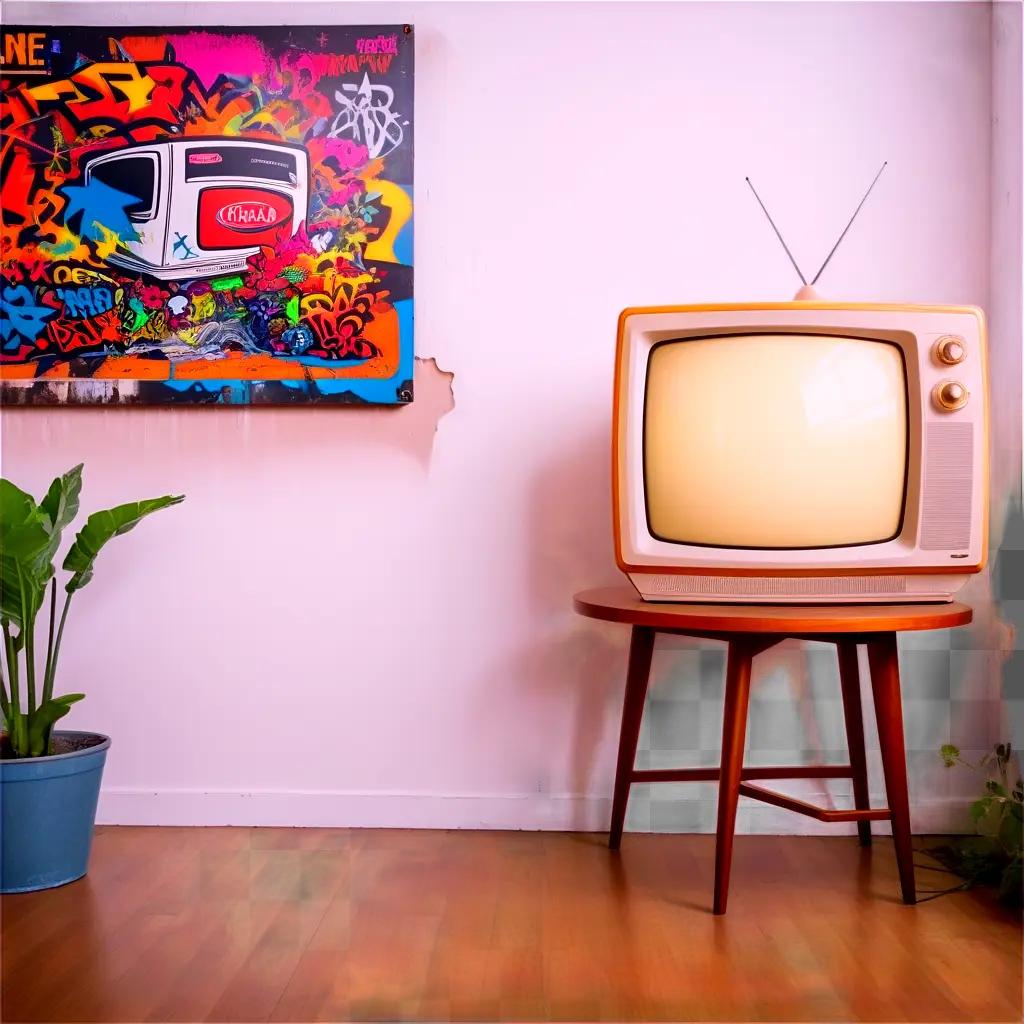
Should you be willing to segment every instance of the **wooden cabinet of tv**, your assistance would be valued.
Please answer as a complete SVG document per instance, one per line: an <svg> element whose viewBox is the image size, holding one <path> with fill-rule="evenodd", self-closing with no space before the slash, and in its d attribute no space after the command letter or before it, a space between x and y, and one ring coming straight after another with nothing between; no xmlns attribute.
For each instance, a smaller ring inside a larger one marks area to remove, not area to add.
<svg viewBox="0 0 1024 1024"><path fill-rule="evenodd" d="M904 903L916 902L896 633L961 626L972 621L971 608L959 603L930 604L801 606L650 603L642 600L630 586L583 591L575 596L575 609L584 616L631 625L632 631L608 845L615 850L620 845L630 785L635 782L719 781L713 913L726 912L738 796L747 796L827 822L857 822L861 844L871 844L870 820L890 820ZM743 760L752 661L757 655L788 637L836 644L837 649L850 764L744 767ZM637 770L634 765L655 636L657 632L724 641L728 646L720 768ZM867 647L888 808L870 808L857 650L860 643ZM758 785L759 780L791 778L851 778L855 808L847 810L824 809Z"/></svg>

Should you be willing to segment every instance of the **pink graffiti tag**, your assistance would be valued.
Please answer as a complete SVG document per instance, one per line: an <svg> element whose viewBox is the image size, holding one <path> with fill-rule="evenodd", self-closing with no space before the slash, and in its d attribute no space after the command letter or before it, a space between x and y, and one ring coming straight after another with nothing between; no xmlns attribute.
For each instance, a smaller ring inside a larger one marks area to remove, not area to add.
<svg viewBox="0 0 1024 1024"><path fill-rule="evenodd" d="M391 35L379 35L375 37L361 38L357 40L357 54L397 54L397 35Z"/></svg>

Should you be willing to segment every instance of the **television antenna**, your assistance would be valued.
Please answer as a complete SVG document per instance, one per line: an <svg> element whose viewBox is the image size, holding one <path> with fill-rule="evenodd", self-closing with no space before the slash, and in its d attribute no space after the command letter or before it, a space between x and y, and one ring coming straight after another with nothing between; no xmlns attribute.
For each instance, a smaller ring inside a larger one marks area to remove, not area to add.
<svg viewBox="0 0 1024 1024"><path fill-rule="evenodd" d="M812 280L808 282L761 198L748 175L745 179L800 279L803 286L797 294L797 299L816 299L817 295L814 287L847 234L883 172L889 161L884 161L849 220Z"/></svg>

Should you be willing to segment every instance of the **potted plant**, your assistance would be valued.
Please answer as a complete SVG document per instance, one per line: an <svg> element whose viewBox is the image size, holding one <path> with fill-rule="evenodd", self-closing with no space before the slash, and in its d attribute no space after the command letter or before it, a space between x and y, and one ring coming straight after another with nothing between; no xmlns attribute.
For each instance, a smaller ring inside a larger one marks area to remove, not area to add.
<svg viewBox="0 0 1024 1024"><path fill-rule="evenodd" d="M1000 900L1019 905L1024 898L1022 886L1022 865L1024 861L1024 785L1018 769L1016 782L1010 783L1015 754L1010 742L998 744L976 763L964 759L959 748L952 744L943 744L940 754L947 767L962 766L978 774L984 782L983 794L971 804L970 810L978 835L962 838L928 850L932 856L965 880L957 889L981 884L996 886Z"/></svg>
<svg viewBox="0 0 1024 1024"><path fill-rule="evenodd" d="M86 874L103 766L110 740L101 734L53 730L84 693L53 694L61 645L72 597L92 580L95 559L107 541L130 530L146 515L182 501L184 496L169 496L129 503L90 515L68 550L62 568L68 573L58 620L58 584L53 563L64 530L78 514L83 466L79 465L54 480L40 503L6 479L0 479L0 622L3 644L0 677L0 710L5 728L0 737L0 892L22 892L62 885ZM36 635L36 618L49 598L45 646Z"/></svg>

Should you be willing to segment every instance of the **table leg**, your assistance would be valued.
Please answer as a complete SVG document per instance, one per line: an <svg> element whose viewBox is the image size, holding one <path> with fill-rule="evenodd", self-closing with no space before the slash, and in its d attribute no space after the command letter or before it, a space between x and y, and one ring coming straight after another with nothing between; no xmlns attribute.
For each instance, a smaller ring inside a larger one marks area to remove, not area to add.
<svg viewBox="0 0 1024 1024"><path fill-rule="evenodd" d="M635 757L647 690L655 636L655 631L648 627L634 626L632 630L614 790L609 840L609 847L616 850L620 846L627 804L635 762Z"/></svg>
<svg viewBox="0 0 1024 1024"><path fill-rule="evenodd" d="M914 905L916 899L904 736L896 633L878 633L868 641L870 670L888 805L891 813L891 822L903 902Z"/></svg>
<svg viewBox="0 0 1024 1024"><path fill-rule="evenodd" d="M752 660L755 650L746 640L736 639L729 642L728 653L721 752L721 768L719 788L713 913L718 915L726 913L735 823L743 762Z"/></svg>
<svg viewBox="0 0 1024 1024"><path fill-rule="evenodd" d="M837 649L849 759L852 770L852 782L855 808L867 810L870 806L867 770L857 645L853 640L837 640ZM871 846L871 829L869 820L857 822L860 845Z"/></svg>

